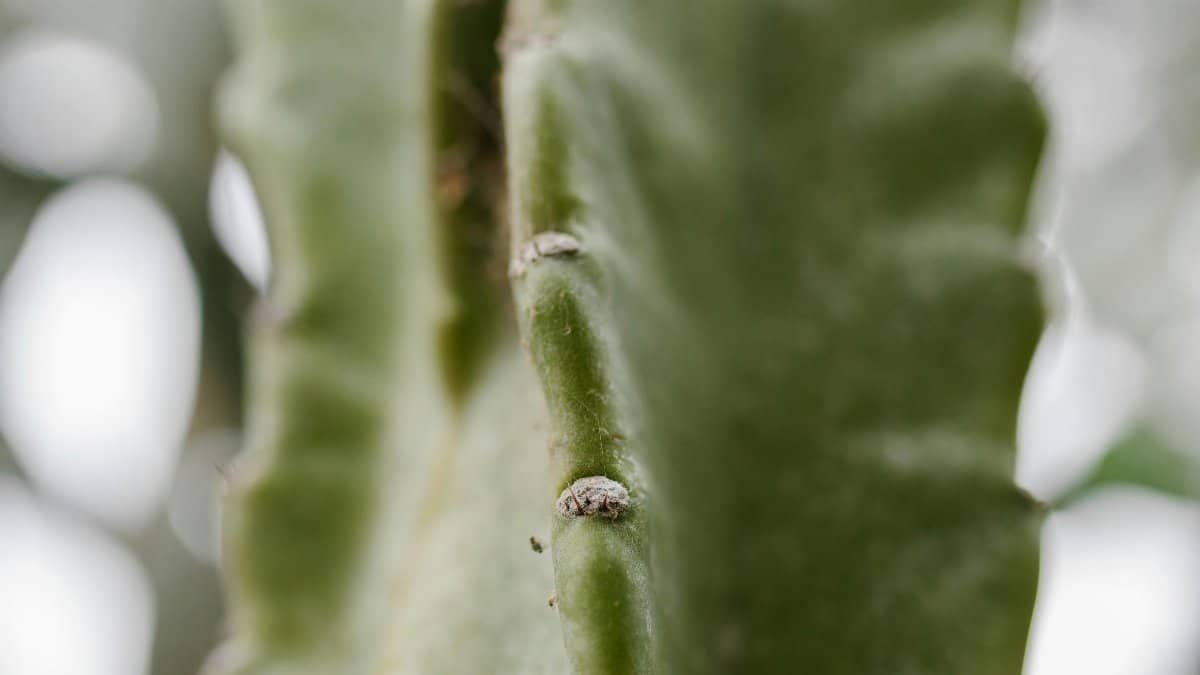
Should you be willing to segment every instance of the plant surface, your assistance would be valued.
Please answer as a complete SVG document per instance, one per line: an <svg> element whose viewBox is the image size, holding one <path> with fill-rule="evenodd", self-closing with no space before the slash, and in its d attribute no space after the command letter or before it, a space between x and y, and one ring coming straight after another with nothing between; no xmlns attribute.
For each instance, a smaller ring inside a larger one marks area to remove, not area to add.
<svg viewBox="0 0 1200 675"><path fill-rule="evenodd" d="M1015 255L1044 130L1035 98L1008 66L1017 7L1012 1L512 0L501 40L503 140L495 106L500 3L421 0L259 0L230 3L242 55L225 88L221 113L228 141L250 168L269 226L276 271L253 332L252 443L227 500L227 565L234 605L235 636L217 666L236 673L648 673L997 674L1019 673L1036 586L1040 509L1011 483L1018 391L1042 322L1037 286ZM548 532L550 556L531 551L530 538Z"/></svg>

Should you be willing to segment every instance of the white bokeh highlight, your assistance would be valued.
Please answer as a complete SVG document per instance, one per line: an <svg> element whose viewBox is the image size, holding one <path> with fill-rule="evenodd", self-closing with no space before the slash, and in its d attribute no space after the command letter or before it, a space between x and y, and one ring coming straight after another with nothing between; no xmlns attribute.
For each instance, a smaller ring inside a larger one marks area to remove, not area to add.
<svg viewBox="0 0 1200 675"><path fill-rule="evenodd" d="M1149 121L1150 102L1144 73L1146 53L1124 25L1115 25L1086 2L1067 0L1028 2L1032 16L1017 45L1020 60L1053 120L1051 140L1056 151L1071 156L1071 167L1095 166L1110 160L1135 142ZM1080 77L1080 71L1086 71L1088 76Z"/></svg>
<svg viewBox="0 0 1200 675"><path fill-rule="evenodd" d="M1109 490L1048 518L1044 534L1041 587L1025 671L1025 675L1195 675L1196 636L1200 634L1200 619L1196 599L1200 597L1200 506L1136 490Z"/></svg>
<svg viewBox="0 0 1200 675"><path fill-rule="evenodd" d="M120 528L135 529L143 525L161 502L170 483L193 406L199 357L200 317L198 289L170 216L145 189L123 181L100 179L78 183L52 196L36 215L26 241L0 292L0 424L19 462L43 490Z"/></svg>
<svg viewBox="0 0 1200 675"><path fill-rule="evenodd" d="M217 240L246 279L261 292L265 290L269 281L271 265L269 243L262 213L247 169L237 157L223 149L216 160L209 193L209 204L212 227Z"/></svg>
<svg viewBox="0 0 1200 675"><path fill-rule="evenodd" d="M103 534L39 506L31 496L12 479L0 474L0 672L4 675L142 675L147 672L153 633L154 610L151 585L143 569L127 551Z"/></svg>
<svg viewBox="0 0 1200 675"><path fill-rule="evenodd" d="M33 29L14 34L0 43L0 157L21 170L67 178L98 172L125 173L138 167L151 155L159 129L159 104L148 81L131 62L109 47L80 38Z"/></svg>
<svg viewBox="0 0 1200 675"><path fill-rule="evenodd" d="M1135 420L1142 409L1145 396L1146 363L1137 347L1122 335L1098 324L1081 308L1075 308L1062 318L1051 323L1043 334L1027 376L1018 422L1017 483L1036 497L1049 502L1071 488Z"/></svg>
<svg viewBox="0 0 1200 675"><path fill-rule="evenodd" d="M1200 313L1181 316L1165 324L1149 336L1145 347L1151 366L1149 377L1149 407L1148 422L1175 450L1190 454L1200 462Z"/></svg>
<svg viewBox="0 0 1200 675"><path fill-rule="evenodd" d="M1134 4L1117 0L1044 0L1029 4L1030 18L1018 46L1018 62L1031 79L1050 117L1049 142L1039 182L1040 229L1078 277L1094 317L1138 339L1178 313L1193 297L1181 284L1171 283L1165 252L1175 211L1188 177L1184 158L1191 152L1172 131L1171 115L1188 111L1175 109L1182 82L1194 80L1182 59L1189 49L1180 36L1191 33L1191 45L1200 46L1194 31L1181 31L1176 22L1189 16L1200 19L1200 4L1175 0L1148 0Z"/></svg>
<svg viewBox="0 0 1200 675"><path fill-rule="evenodd" d="M1200 306L1200 174L1196 174L1180 192L1175 204L1174 215L1170 223L1165 247L1166 269L1170 280L1190 293L1190 299L1194 305Z"/></svg>

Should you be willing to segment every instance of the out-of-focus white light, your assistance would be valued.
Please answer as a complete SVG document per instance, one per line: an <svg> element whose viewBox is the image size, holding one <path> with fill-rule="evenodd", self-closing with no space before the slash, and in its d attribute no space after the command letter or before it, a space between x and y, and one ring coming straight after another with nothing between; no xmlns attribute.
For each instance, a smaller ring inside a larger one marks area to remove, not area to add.
<svg viewBox="0 0 1200 675"><path fill-rule="evenodd" d="M170 217L146 191L128 182L104 179L83 182L57 193L40 209L0 296L0 421L19 461L43 489L120 527L135 528L143 524L164 497L190 416L198 368L199 304L197 287Z"/></svg>
<svg viewBox="0 0 1200 675"><path fill-rule="evenodd" d="M181 459L174 487L171 491L168 504L169 521L176 535L187 550L198 559L212 563L219 559L219 499L225 480L225 470L240 448L241 436L234 430L216 430L203 433L189 442Z"/></svg>
<svg viewBox="0 0 1200 675"><path fill-rule="evenodd" d="M1175 450L1200 452L1200 417L1197 413L1197 407L1200 402L1200 315L1192 314L1179 317L1163 326L1153 333L1147 343L1151 366L1148 385L1151 419L1156 429Z"/></svg>
<svg viewBox="0 0 1200 675"><path fill-rule="evenodd" d="M103 534L42 509L11 479L0 476L0 609L0 673L7 675L141 675L147 671L153 630L153 600L147 576L130 554Z"/></svg>
<svg viewBox="0 0 1200 675"><path fill-rule="evenodd" d="M1172 279L1190 293L1193 300L1200 299L1200 218L1200 176L1196 176L1182 191L1174 209L1174 214L1166 242L1165 251L1168 273Z"/></svg>
<svg viewBox="0 0 1200 675"><path fill-rule="evenodd" d="M1040 10L1020 39L1017 50L1032 81L1050 111L1054 130L1052 140L1056 151L1063 154L1066 168L1071 172L1096 168L1130 145L1151 121L1151 106L1147 92L1145 55L1120 25L1107 20L1093 8L1093 3L1045 2L1036 4Z"/></svg>
<svg viewBox="0 0 1200 675"><path fill-rule="evenodd" d="M1050 516L1044 534L1041 584L1025 675L1195 675L1196 659L1195 636L1200 633L1200 616L1195 605L1200 593L1200 537L1200 506L1134 490L1104 492L1068 510Z"/></svg>
<svg viewBox="0 0 1200 675"><path fill-rule="evenodd" d="M1181 41L1198 4L1187 0L1155 0L1147 2L1032 2L1031 17L1017 49L1050 115L1050 144L1042 165L1040 197L1055 206L1051 211L1054 245L1073 267L1089 297L1092 315L1138 340L1195 298L1163 272L1168 268L1164 250L1177 193L1182 184L1180 149L1187 139L1175 132L1188 117L1187 88L1190 78L1182 48L1185 42L1195 45L1194 35ZM1184 266L1191 259L1181 251Z"/></svg>
<svg viewBox="0 0 1200 675"><path fill-rule="evenodd" d="M260 291L265 290L269 279L271 262L268 240L260 207L247 170L240 160L228 151L222 150L217 159L210 188L209 203L212 226L217 239L248 281Z"/></svg>
<svg viewBox="0 0 1200 675"><path fill-rule="evenodd" d="M1049 327L1042 337L1027 377L1019 415L1017 436L1019 449L1016 472L1016 481L1037 497L1049 500L1072 486L1102 454L1140 410L1144 390L1145 366L1143 358L1134 345L1120 335L1104 329L1092 321L1080 307Z"/></svg>
<svg viewBox="0 0 1200 675"><path fill-rule="evenodd" d="M100 171L126 172L139 166L152 152L159 125L158 102L146 78L127 60L110 48L82 39L28 29L7 39L0 50L0 157L23 169L67 178Z"/></svg>

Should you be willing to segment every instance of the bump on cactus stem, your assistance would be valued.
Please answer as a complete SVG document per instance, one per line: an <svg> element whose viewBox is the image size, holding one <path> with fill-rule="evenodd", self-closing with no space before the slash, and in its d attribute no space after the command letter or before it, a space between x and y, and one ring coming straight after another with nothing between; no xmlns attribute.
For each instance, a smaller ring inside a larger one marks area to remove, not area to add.
<svg viewBox="0 0 1200 675"><path fill-rule="evenodd" d="M619 483L602 476L592 476L578 479L564 490L556 502L556 509L565 518L586 517L596 517L614 520L620 517L630 506L630 499L627 489Z"/></svg>
<svg viewBox="0 0 1200 675"><path fill-rule="evenodd" d="M523 275L528 267L544 257L558 257L576 255L580 250L580 245L577 239L568 234L550 231L538 233L520 246L510 265L510 276L519 277Z"/></svg>

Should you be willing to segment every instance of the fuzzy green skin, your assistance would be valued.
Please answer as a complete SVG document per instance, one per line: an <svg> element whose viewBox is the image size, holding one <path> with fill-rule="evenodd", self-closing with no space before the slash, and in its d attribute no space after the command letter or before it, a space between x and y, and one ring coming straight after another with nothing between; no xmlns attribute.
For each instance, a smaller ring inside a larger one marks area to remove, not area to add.
<svg viewBox="0 0 1200 675"><path fill-rule="evenodd" d="M432 329L441 310L435 300L442 288L429 259L433 255L432 148L428 133L427 52L430 2L297 3L267 0L230 5L243 52L223 91L221 116L227 139L251 171L266 218L274 255L274 276L252 345L253 369L247 457L234 476L226 509L226 558L242 672L309 672L337 664L342 673L367 672L382 639L390 573L402 554L400 543L418 526L410 514L419 511L418 476L427 472L439 426L440 387L421 362L436 358Z"/></svg>
<svg viewBox="0 0 1200 675"><path fill-rule="evenodd" d="M406 590L389 623L386 660L376 672L389 675L440 675L509 673L527 675L562 675L569 672L558 626L558 615L547 603L555 587L549 554L531 550L530 535L546 540L549 526L541 486L548 482L544 436L547 425L544 406L534 378L511 333L506 335L506 348L483 366L464 406L453 448L442 455L446 465L441 482L431 492L440 503L397 583Z"/></svg>
<svg viewBox="0 0 1200 675"><path fill-rule="evenodd" d="M1040 512L1012 483L1015 415L1020 386L1043 321L1035 282L1016 260L1017 241L1043 138L1043 119L1031 92L1007 67L1016 5L1005 0L958 2L642 0L516 2L506 40L505 92L515 244L547 229L570 233L582 242L578 258L538 262L516 283L526 336L543 381L561 448L552 485L561 490L588 462L611 462L601 429L586 430L588 416L624 437L614 467L635 466L637 521L559 524L554 541L557 578L586 603L560 598L567 647L579 675L626 674L629 662L652 662L637 672L869 675L1020 672L1037 580ZM538 328L544 291L566 285L591 340ZM614 661L644 635L653 635L645 654ZM628 556L610 556L620 528L628 528ZM602 386L603 397L568 395ZM650 606L650 624L629 608Z"/></svg>
<svg viewBox="0 0 1200 675"><path fill-rule="evenodd" d="M501 14L496 7L450 0L239 0L228 5L240 48L240 57L223 90L220 114L226 140L249 167L268 223L275 270L270 291L253 321L249 441L245 459L235 468L226 502L225 566L233 610L231 643L213 659L213 672L261 675L377 675L508 672L552 675L567 670L553 610L545 605L553 587L549 560L530 551L528 537L550 529L539 487L545 484L545 408L506 313L502 254L494 272L472 262L488 258L495 225L486 210L486 172L470 166L457 191L443 190L447 160L464 146L481 147L479 128L442 86L449 74L465 77L470 88L492 77L495 56L478 59L451 33L462 24L470 40L489 53Z"/></svg>
<svg viewBox="0 0 1200 675"><path fill-rule="evenodd" d="M574 257L540 259L521 273L517 283L523 330L543 385L552 422L551 455L552 489L545 494L546 504L553 504L562 490L579 478L601 475L623 484L629 491L633 506L618 518L566 518L555 514L552 535L557 599L566 646L575 673L647 673L653 671L646 512L642 505L645 489L635 464L631 462L623 417L616 409L616 392L612 391L604 340L588 315L600 299L593 291L587 262Z"/></svg>

